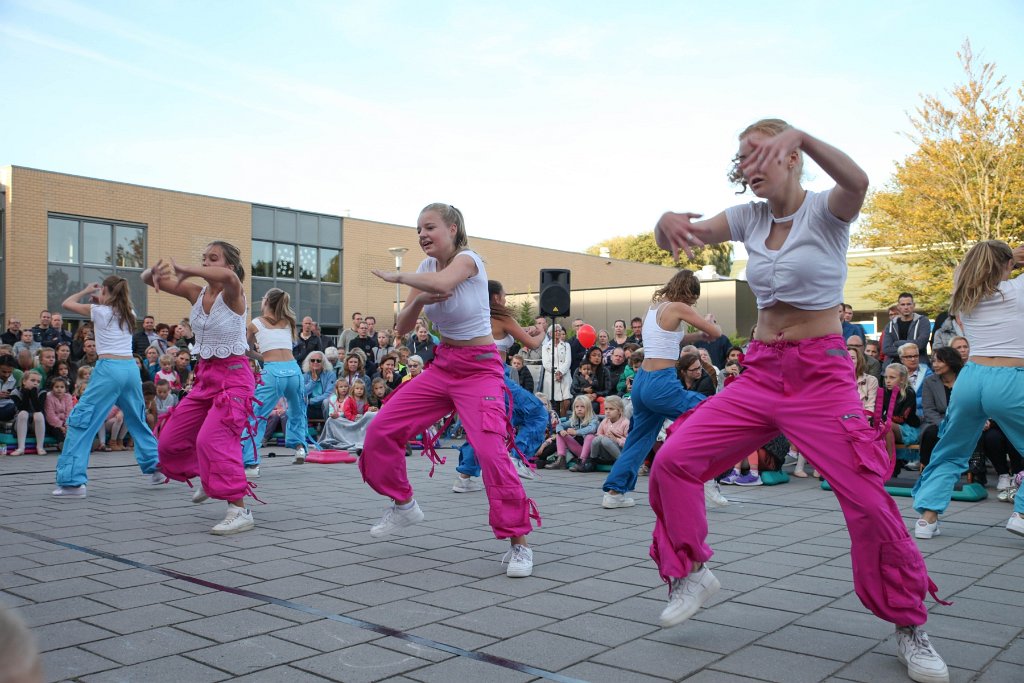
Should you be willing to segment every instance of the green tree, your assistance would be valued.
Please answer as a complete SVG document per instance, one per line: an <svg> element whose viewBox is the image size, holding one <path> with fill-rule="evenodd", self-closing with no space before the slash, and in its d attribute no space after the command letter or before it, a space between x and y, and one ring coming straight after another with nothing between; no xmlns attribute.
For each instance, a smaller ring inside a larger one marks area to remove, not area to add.
<svg viewBox="0 0 1024 683"><path fill-rule="evenodd" d="M518 322L522 327L527 328L534 325L537 316L532 294L528 292L525 296L511 307L512 313Z"/></svg>
<svg viewBox="0 0 1024 683"><path fill-rule="evenodd" d="M947 308L954 268L969 247L979 240L1000 239L1016 245L1024 239L1024 110L1021 105L1023 90L1009 88L992 63L979 61L966 41L958 55L967 78L948 93L948 100L927 95L910 119L914 131L906 135L917 145L917 150L896 166L895 174L884 188L870 193L864 208L865 220L857 239L865 247L894 249L895 254L886 261L874 260L879 280L877 300L881 306L894 302L900 291L912 291L923 309L938 311Z"/></svg>
<svg viewBox="0 0 1024 683"><path fill-rule="evenodd" d="M670 253L661 249L656 245L653 231L633 235L611 238L588 248L585 253L598 255L602 247L607 247L612 258L673 267L675 264ZM694 259L688 260L684 254L680 255L679 267L687 267L695 270L706 264L713 264L720 275L729 276L732 262L732 249L728 243L703 247L695 250Z"/></svg>

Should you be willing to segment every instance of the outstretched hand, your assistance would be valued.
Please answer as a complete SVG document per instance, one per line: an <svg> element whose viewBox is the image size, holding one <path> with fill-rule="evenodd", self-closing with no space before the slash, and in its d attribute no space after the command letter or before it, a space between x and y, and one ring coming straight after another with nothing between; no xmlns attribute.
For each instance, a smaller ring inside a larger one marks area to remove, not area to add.
<svg viewBox="0 0 1024 683"><path fill-rule="evenodd" d="M749 137L744 140L751 147L750 151L739 164L740 170L747 176L757 173L762 173L770 166L783 164L789 155L800 149L803 141L803 135L798 129L790 128L777 135L766 137Z"/></svg>
<svg viewBox="0 0 1024 683"><path fill-rule="evenodd" d="M655 237L657 245L661 248L671 252L675 261L679 261L679 253L681 249L691 260L694 256L693 249L704 245L703 238L707 238L706 229L692 223L693 219L701 218L702 214L696 213L680 213L666 212L657 223L655 230Z"/></svg>
<svg viewBox="0 0 1024 683"><path fill-rule="evenodd" d="M387 282L391 283L400 284L400 272L392 271L385 271L376 269L372 269L371 273Z"/></svg>
<svg viewBox="0 0 1024 683"><path fill-rule="evenodd" d="M416 303L422 305L427 305L440 303L449 299L453 295L450 293L442 293L420 292L417 296L415 300Z"/></svg>
<svg viewBox="0 0 1024 683"><path fill-rule="evenodd" d="M154 288L156 292L160 293L160 281L166 277L170 277L171 273L171 264L164 263L163 259L159 259L150 269Z"/></svg>

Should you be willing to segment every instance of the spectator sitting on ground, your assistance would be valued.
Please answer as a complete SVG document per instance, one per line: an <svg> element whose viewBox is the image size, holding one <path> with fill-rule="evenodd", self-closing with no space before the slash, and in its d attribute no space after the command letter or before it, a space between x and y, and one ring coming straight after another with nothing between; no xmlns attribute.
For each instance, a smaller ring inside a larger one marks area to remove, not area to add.
<svg viewBox="0 0 1024 683"><path fill-rule="evenodd" d="M268 446L275 433L280 432L285 436L286 432L287 419L286 416L288 403L285 397L281 396L275 406L267 417L267 425L265 431L265 437L261 446Z"/></svg>
<svg viewBox="0 0 1024 683"><path fill-rule="evenodd" d="M712 381L715 393L718 391L720 382L720 372L719 368L715 367L711 360L709 352L705 349L697 346L697 353L700 359L702 366Z"/></svg>
<svg viewBox="0 0 1024 683"><path fill-rule="evenodd" d="M927 364L927 347L931 331L930 321L926 316L916 313L914 298L910 293L904 292L899 295L897 304L898 316L892 319L886 327L884 334L883 351L887 359L891 362L895 362L901 354L899 350L902 343L911 342L917 346L921 362Z"/></svg>
<svg viewBox="0 0 1024 683"><path fill-rule="evenodd" d="M619 397L613 395L607 397L604 402L605 416L598 426L596 433L585 437L579 461L570 467L570 471L591 472L597 464L613 464L622 452L628 432L630 420L625 417L624 401Z"/></svg>
<svg viewBox="0 0 1024 683"><path fill-rule="evenodd" d="M167 354L172 345L170 338L170 326L165 323L160 323L155 326L155 331L157 336L152 343L156 345L161 355Z"/></svg>
<svg viewBox="0 0 1024 683"><path fill-rule="evenodd" d="M67 419L73 407L74 403L71 395L68 391L68 383L63 377L54 377L44 401L44 408L46 424L46 434L57 440L57 450L61 450L67 431Z"/></svg>
<svg viewBox="0 0 1024 683"><path fill-rule="evenodd" d="M313 321L310 316L305 316L302 320L301 327L293 347L293 355L298 363L303 364L311 352L322 352L324 348L320 337L314 333Z"/></svg>
<svg viewBox="0 0 1024 683"><path fill-rule="evenodd" d="M898 350L899 360L907 368L909 386L914 390L917 402L915 411L920 419L923 412L921 390L925 377L932 374L932 369L927 365L923 363L927 361L927 356L920 356L917 345L912 342L909 342L900 346Z"/></svg>
<svg viewBox="0 0 1024 683"><path fill-rule="evenodd" d="M13 346L14 355L18 356L22 350L27 350L32 357L42 348L40 343L35 341L32 330L22 330L21 337Z"/></svg>
<svg viewBox="0 0 1024 683"><path fill-rule="evenodd" d="M398 359L396 354L390 353L382 357L378 372L373 376L373 380L380 379L387 385L389 393L395 389L402 383L403 375L398 371L397 366Z"/></svg>
<svg viewBox="0 0 1024 683"><path fill-rule="evenodd" d="M616 394L627 400L631 395L632 387L635 377L643 362L644 356L644 352L642 348L631 354L629 362L623 372L616 387Z"/></svg>
<svg viewBox="0 0 1024 683"><path fill-rule="evenodd" d="M631 342L627 342L621 347L623 351L625 360L628 363L632 353L636 351L641 348L641 347L636 344Z"/></svg>
<svg viewBox="0 0 1024 683"><path fill-rule="evenodd" d="M175 363L174 367L175 371L178 375L178 381L182 389L188 384L192 372L190 355L187 349L179 349L175 356Z"/></svg>
<svg viewBox="0 0 1024 683"><path fill-rule="evenodd" d="M676 362L677 375L686 390L696 392L709 397L715 394L715 389L713 381L704 368L699 357L698 353L685 353Z"/></svg>
<svg viewBox="0 0 1024 683"><path fill-rule="evenodd" d="M335 381L331 395L325 403L324 414L327 419L337 419L343 417L343 405L348 395L349 387L347 380L343 379L339 379Z"/></svg>
<svg viewBox="0 0 1024 683"><path fill-rule="evenodd" d="M743 369L739 361L734 359L730 359L726 361L725 367L723 370L724 376L721 386L723 389L737 379L742 372Z"/></svg>
<svg viewBox="0 0 1024 683"><path fill-rule="evenodd" d="M526 366L523 356L518 353L509 357L509 361L511 368L509 373L510 381L521 386L525 390L532 394L535 388L535 383L532 374Z"/></svg>
<svg viewBox="0 0 1024 683"><path fill-rule="evenodd" d="M356 379L351 382L347 396L342 405L342 413L345 418L353 422L357 421L360 417L368 412L374 412L376 410L369 401L367 393L367 385L361 379Z"/></svg>
<svg viewBox="0 0 1024 683"><path fill-rule="evenodd" d="M84 342L83 349L84 353L82 358L78 363L79 367L86 366L93 367L99 359L96 348L96 343L94 339L88 339Z"/></svg>
<svg viewBox="0 0 1024 683"><path fill-rule="evenodd" d="M169 354L165 354L159 357L159 364L160 368L153 376L152 381L157 382L166 380L173 391L180 391L182 387L179 376L174 367L175 361L174 356Z"/></svg>
<svg viewBox="0 0 1024 683"><path fill-rule="evenodd" d="M847 350L854 363L854 377L857 383L858 392L863 408L870 421L874 416L874 411L879 383L877 378L867 369L866 358L857 345L850 345ZM855 335L849 339L860 341L859 337Z"/></svg>
<svg viewBox="0 0 1024 683"><path fill-rule="evenodd" d="M74 386L73 380L74 376L71 364L66 361L62 361L58 360L55 364L53 372L48 381L47 391L55 379L59 378L64 380L69 394L73 392Z"/></svg>
<svg viewBox="0 0 1024 683"><path fill-rule="evenodd" d="M144 404L145 418L150 429L154 434L158 434L158 411L156 403L157 393L155 382L149 381L142 383L142 392ZM121 439L118 443L122 450L129 450L130 446L125 444L124 438L127 434L127 426L122 426Z"/></svg>
<svg viewBox="0 0 1024 683"><path fill-rule="evenodd" d="M591 373L594 379L594 394L598 397L603 397L616 394L616 384L612 384L611 374L603 361L603 355L599 348L592 347L587 351L585 359L591 364Z"/></svg>
<svg viewBox="0 0 1024 683"><path fill-rule="evenodd" d="M336 379L335 371L321 350L313 350L308 353L302 365L304 380L304 395L307 402L307 418L311 420L324 419L323 403L330 395L333 390Z"/></svg>
<svg viewBox="0 0 1024 683"><path fill-rule="evenodd" d="M585 396L581 395L572 400L572 410L570 415L561 419L556 435L556 446L557 458L555 462L547 465L546 469L566 469L567 457L581 455L585 437L596 432L598 425L599 418L593 413L591 401Z"/></svg>
<svg viewBox="0 0 1024 683"><path fill-rule="evenodd" d="M382 406L384 401L391 391L384 379L378 376L374 378L371 382L369 394L367 399L371 407L375 410L379 410Z"/></svg>
<svg viewBox="0 0 1024 683"><path fill-rule="evenodd" d="M332 366L337 367L341 358L340 350L334 346L329 346L323 350L325 356L328 362L330 362Z"/></svg>
<svg viewBox="0 0 1024 683"><path fill-rule="evenodd" d="M36 442L36 452L40 455L47 454L44 447L45 433L45 410L44 399L41 394L41 375L34 370L28 369L23 375L20 386L11 393L16 406L15 428L17 439L17 449L10 454L16 456L25 454L29 423L33 423Z"/></svg>
<svg viewBox="0 0 1024 683"><path fill-rule="evenodd" d="M156 397L156 401L155 405L158 417L168 412L178 404L178 396L171 392L172 386L167 380L161 379L155 382Z"/></svg>
<svg viewBox="0 0 1024 683"><path fill-rule="evenodd" d="M18 366L22 373L32 370L36 364L34 355L29 352L27 348L22 348L16 355Z"/></svg>
<svg viewBox="0 0 1024 683"><path fill-rule="evenodd" d="M13 356L7 354L5 355L0 355L0 421L7 422L15 419L17 412L16 404L12 397L12 392L17 388L19 381L14 375L15 364L16 362Z"/></svg>
<svg viewBox="0 0 1024 683"><path fill-rule="evenodd" d="M595 382L593 374L593 367L589 360L584 360L580 364L576 372L573 376L570 392L573 398L582 395L587 396L592 401L596 401L595 388Z"/></svg>
<svg viewBox="0 0 1024 683"><path fill-rule="evenodd" d="M964 363L968 361L970 353L969 343L965 337L959 336L951 338L950 346L959 353Z"/></svg>
<svg viewBox="0 0 1024 683"><path fill-rule="evenodd" d="M71 345L71 360L77 364L84 355L84 342L89 338L93 338L93 330L91 322L87 321L79 326L74 335Z"/></svg>
<svg viewBox="0 0 1024 683"><path fill-rule="evenodd" d="M711 364L720 369L724 367L731 344L727 336L723 334L712 341L703 340L699 340L693 343L699 349L706 349L710 356L710 360Z"/></svg>
<svg viewBox="0 0 1024 683"><path fill-rule="evenodd" d="M143 367L148 375L147 380L152 382L156 375L160 368L160 354L158 346L154 344L146 348L143 363Z"/></svg>

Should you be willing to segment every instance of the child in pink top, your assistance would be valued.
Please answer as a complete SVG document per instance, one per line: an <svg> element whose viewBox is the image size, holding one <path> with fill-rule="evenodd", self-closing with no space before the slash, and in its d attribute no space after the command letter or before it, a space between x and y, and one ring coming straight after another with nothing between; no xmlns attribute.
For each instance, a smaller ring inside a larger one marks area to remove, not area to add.
<svg viewBox="0 0 1024 683"><path fill-rule="evenodd" d="M67 419L74 404L72 397L68 392L67 383L64 379L59 377L52 380L51 388L45 397L44 409L47 434L57 439L59 443L63 443L67 428Z"/></svg>
<svg viewBox="0 0 1024 683"><path fill-rule="evenodd" d="M624 403L620 397L614 395L605 397L604 405L605 409L605 417L598 427L596 433L585 437L579 463L573 465L570 469L574 471L588 472L593 471L595 463L599 462L607 464L615 461L623 448L629 429L629 420L624 416L625 408Z"/></svg>
<svg viewBox="0 0 1024 683"><path fill-rule="evenodd" d="M174 367L175 360L173 356L169 354L165 354L159 357L160 370L156 372L153 379L154 383L158 383L162 380L167 381L171 390L176 392L182 389L180 378Z"/></svg>

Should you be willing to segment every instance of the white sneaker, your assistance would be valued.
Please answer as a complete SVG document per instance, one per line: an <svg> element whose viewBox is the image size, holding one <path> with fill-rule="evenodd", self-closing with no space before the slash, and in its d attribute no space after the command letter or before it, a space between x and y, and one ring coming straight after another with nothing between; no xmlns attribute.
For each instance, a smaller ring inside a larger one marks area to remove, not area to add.
<svg viewBox="0 0 1024 683"><path fill-rule="evenodd" d="M897 658L907 666L908 674L911 679L920 683L948 683L949 677L947 666L931 644L926 633L919 627L896 627Z"/></svg>
<svg viewBox="0 0 1024 683"><path fill-rule="evenodd" d="M631 507L635 505L635 500L620 493L605 492L602 501L602 507L608 509Z"/></svg>
<svg viewBox="0 0 1024 683"><path fill-rule="evenodd" d="M1002 491L1010 488L1011 484L1011 479L1009 474L1002 474L998 476L998 481L996 487L997 491Z"/></svg>
<svg viewBox="0 0 1024 683"><path fill-rule="evenodd" d="M528 466L527 464L517 457L513 457L512 460L513 460L516 471L520 478L533 480L535 476L533 469Z"/></svg>
<svg viewBox="0 0 1024 683"><path fill-rule="evenodd" d="M415 524L423 520L425 516L415 499L409 509L401 509L394 503L388 507L379 523L371 527L370 534L374 537L382 537L393 532L397 529Z"/></svg>
<svg viewBox="0 0 1024 683"><path fill-rule="evenodd" d="M1020 513L1014 512L1010 517L1005 528L1012 533L1022 536L1024 536L1024 517L1021 516Z"/></svg>
<svg viewBox="0 0 1024 683"><path fill-rule="evenodd" d="M307 452L304 445L300 444L295 448L294 459L292 464L304 464Z"/></svg>
<svg viewBox="0 0 1024 683"><path fill-rule="evenodd" d="M155 486L162 485L168 481L167 477L158 470L155 470L150 476L150 485Z"/></svg>
<svg viewBox="0 0 1024 683"><path fill-rule="evenodd" d="M483 489L483 485L477 478L473 477L464 478L458 475L452 487L452 492L461 493L479 491Z"/></svg>
<svg viewBox="0 0 1024 683"><path fill-rule="evenodd" d="M508 566L506 572L507 576L513 578L521 578L531 576L533 568L533 556L532 549L524 545L513 544L503 558L502 563L508 562Z"/></svg>
<svg viewBox="0 0 1024 683"><path fill-rule="evenodd" d="M701 570L692 572L685 578L674 578L671 582L669 602L660 615L660 623L662 627L670 627L683 622L695 614L720 588L720 583L705 565Z"/></svg>
<svg viewBox="0 0 1024 683"><path fill-rule="evenodd" d="M72 487L58 486L51 494L56 497L79 498L83 498L87 496L86 486L84 485L77 487Z"/></svg>
<svg viewBox="0 0 1024 683"><path fill-rule="evenodd" d="M215 535L229 535L250 530L254 528L254 520L250 510L232 505L229 505L225 519L212 528L211 533Z"/></svg>
<svg viewBox="0 0 1024 683"><path fill-rule="evenodd" d="M928 539L941 534L938 520L933 523L929 523L923 518L917 521L914 531L915 533L915 537L921 539Z"/></svg>
<svg viewBox="0 0 1024 683"><path fill-rule="evenodd" d="M256 466L245 467L245 476L248 482L249 481L260 478L260 469L258 465L254 465Z"/></svg>
<svg viewBox="0 0 1024 683"><path fill-rule="evenodd" d="M191 498L191 502L195 504L199 504L204 502L209 499L208 495L205 491L201 483L195 486L195 490Z"/></svg>
<svg viewBox="0 0 1024 683"><path fill-rule="evenodd" d="M706 507L709 508L726 506L730 503L722 494L718 482L714 480L710 480L704 483L704 491Z"/></svg>

